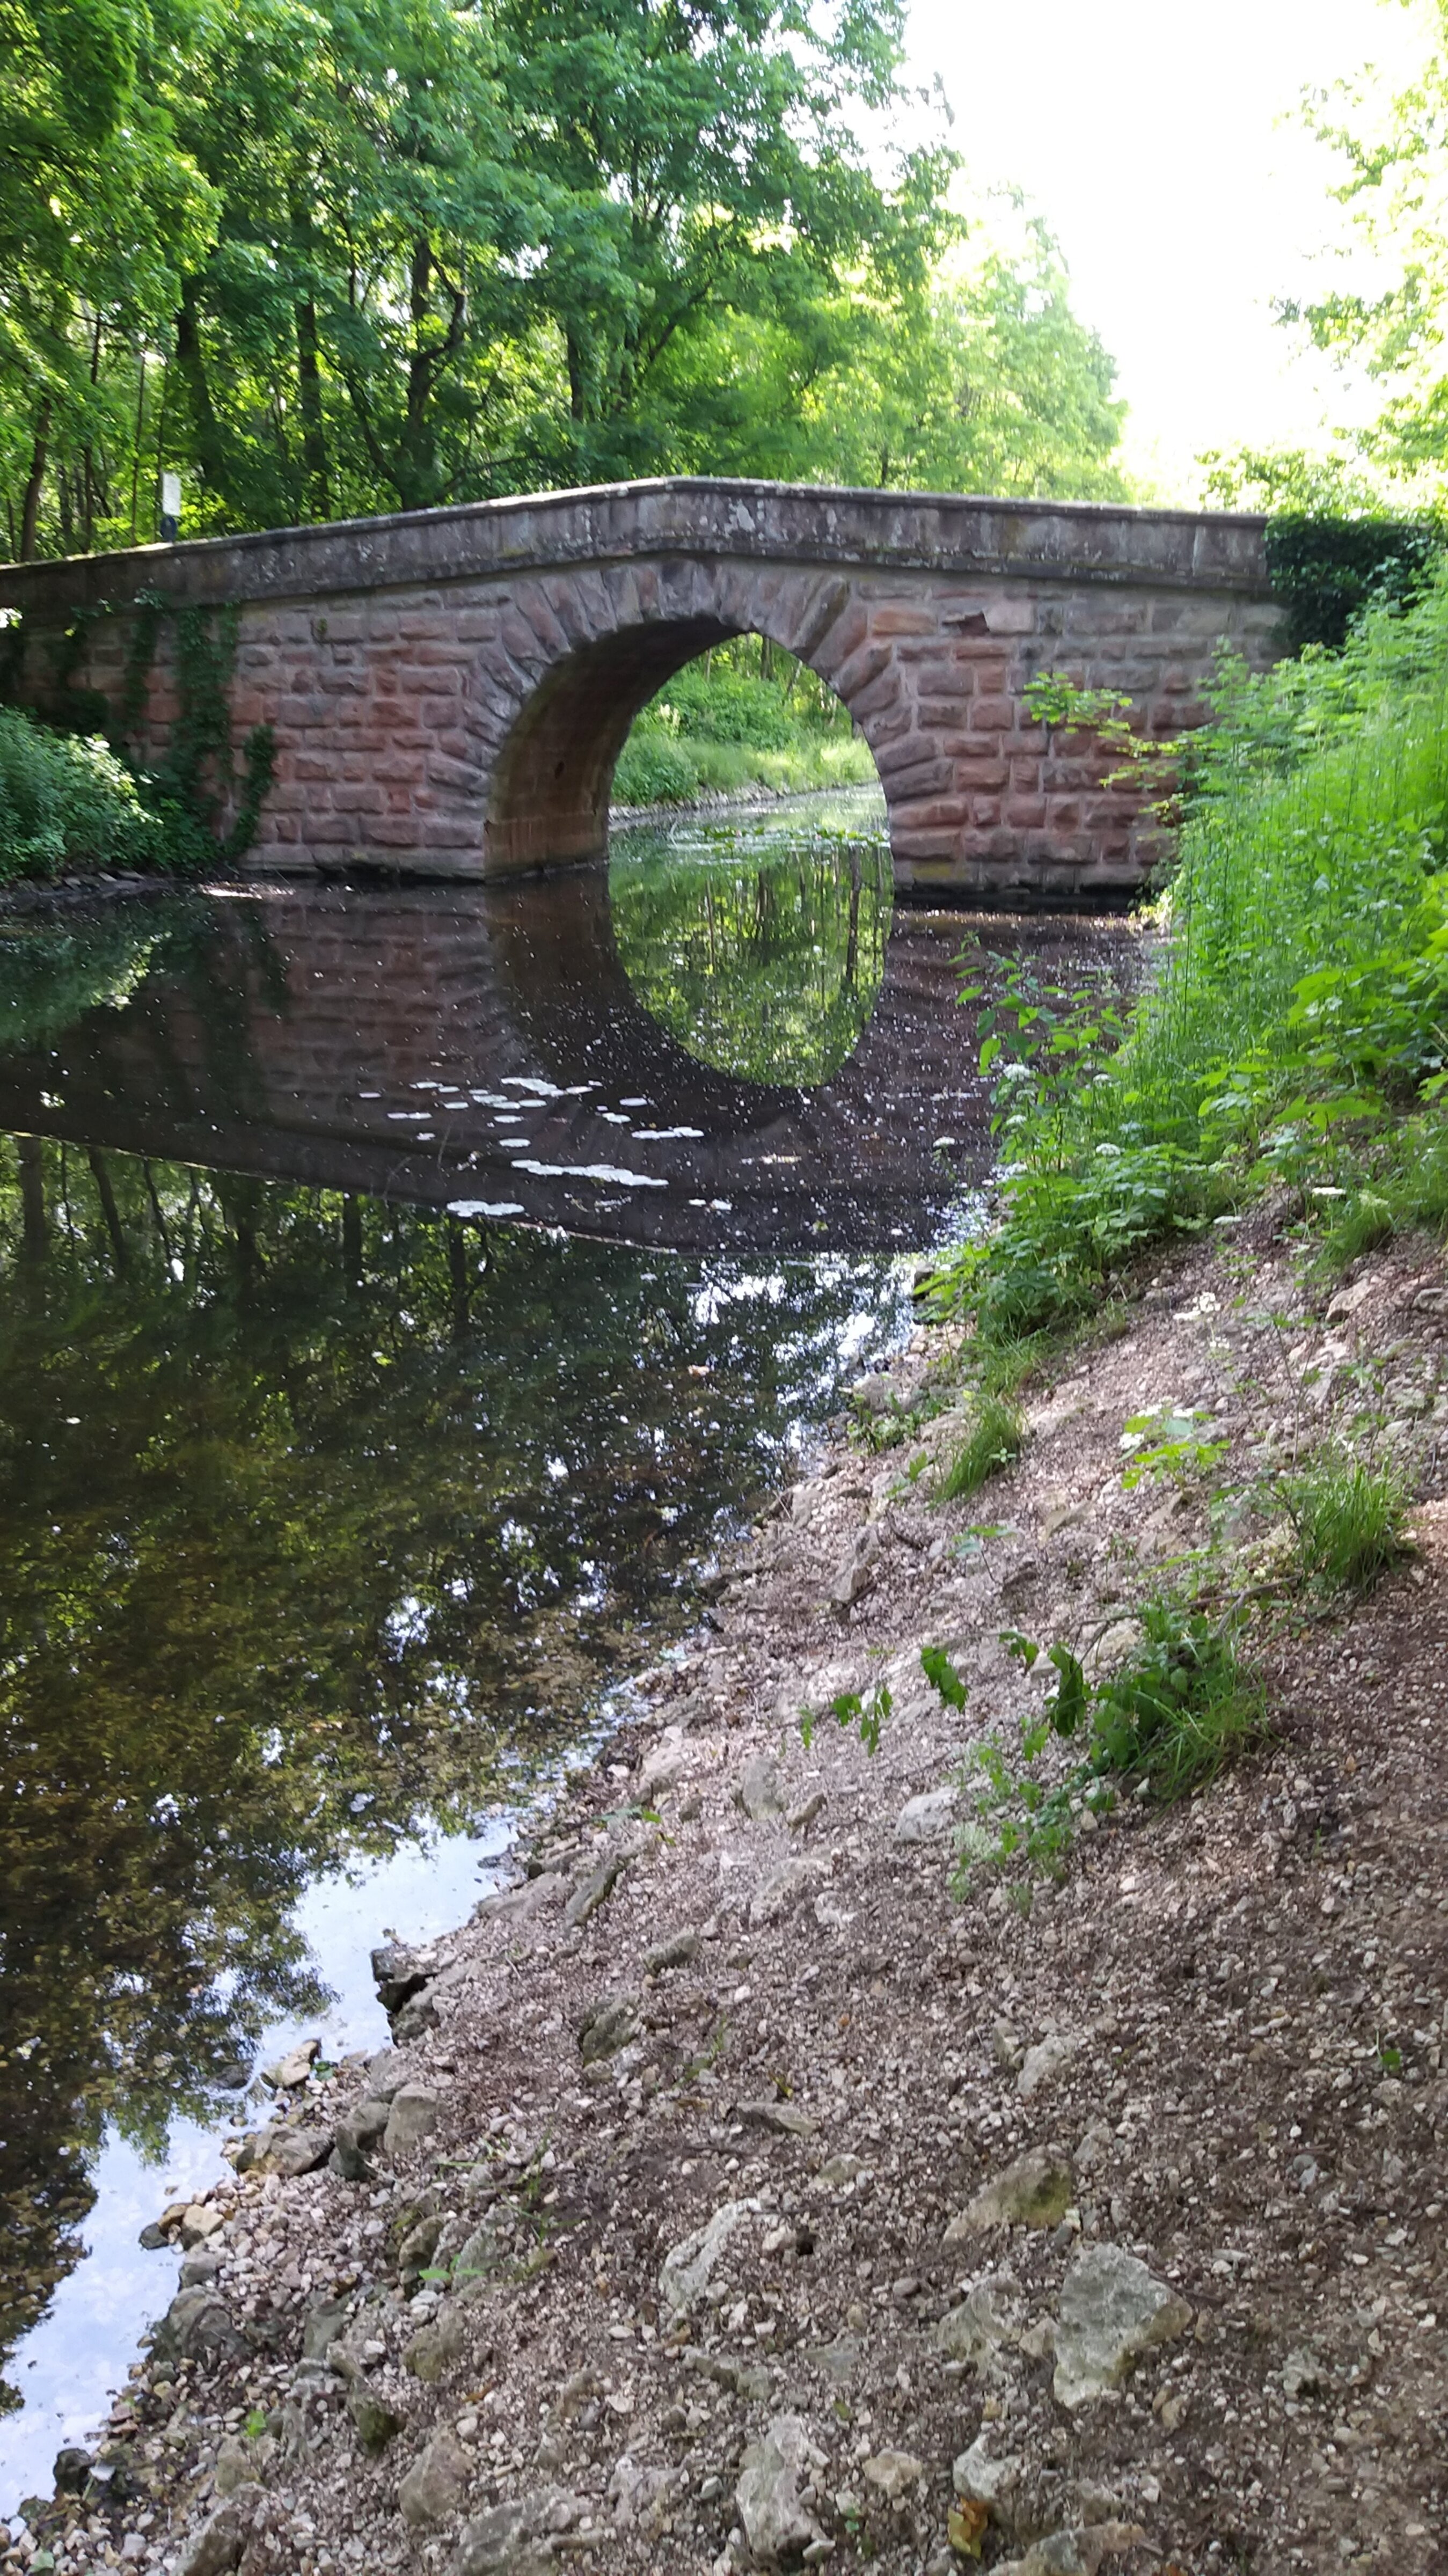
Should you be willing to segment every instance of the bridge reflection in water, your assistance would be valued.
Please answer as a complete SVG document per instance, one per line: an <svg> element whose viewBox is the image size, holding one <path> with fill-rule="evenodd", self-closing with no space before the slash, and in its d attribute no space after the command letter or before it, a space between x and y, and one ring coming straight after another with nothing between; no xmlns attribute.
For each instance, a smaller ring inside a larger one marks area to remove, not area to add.
<svg viewBox="0 0 1448 2576"><path fill-rule="evenodd" d="M888 855L858 841L768 850L718 866L623 859L602 868L501 886L248 887L121 907L60 934L95 971L48 977L49 1021L10 999L0 1067L0 1127L102 1147L663 1248L789 1252L919 1247L934 1235L962 1177L982 1177L989 1162L988 1112L968 1015L955 1005L964 925L950 915L890 911ZM1065 956L1117 973L1134 942L1121 923L980 917L967 925L974 949L1029 947L1045 972ZM56 1027L56 996L69 992L79 1007Z"/></svg>

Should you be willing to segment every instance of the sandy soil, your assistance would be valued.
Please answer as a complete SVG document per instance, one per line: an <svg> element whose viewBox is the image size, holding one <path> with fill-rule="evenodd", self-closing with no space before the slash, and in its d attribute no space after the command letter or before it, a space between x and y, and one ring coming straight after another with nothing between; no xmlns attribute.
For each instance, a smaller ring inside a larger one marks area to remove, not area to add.
<svg viewBox="0 0 1448 2576"><path fill-rule="evenodd" d="M636 1725L537 1827L512 1889L429 1955L396 1961L396 2051L296 2083L251 2170L182 2220L190 2279L98 2449L4 2567L325 2570L419 2567L464 2576L530 2576L549 2566L697 2572L783 2562L886 2569L1257 2571L1448 2568L1448 2276L1444 2231L1448 1945L1442 1718L1448 1633L1448 1298L1440 1259L1420 1243L1370 1257L1324 1313L1310 1303L1266 1216L1184 1253L1035 1405L1024 1456L969 1503L937 1507L911 1459L948 1450L959 1416L875 1457L838 1445L755 1538L691 1646L642 1679ZM974 1807L972 1742L1014 1733L1040 1693L999 1642L1003 1627L1084 1642L1121 1622L1208 1529L1199 1492L1121 1482L1123 1419L1169 1396L1211 1412L1237 1483L1332 1425L1397 1447L1421 1492L1415 1553L1358 1607L1321 1608L1285 1570L1283 1532L1239 1512L1221 1535L1232 1582L1251 1588L1274 1741L1178 1808L1131 1805L1073 1843L1060 1881L1020 1900L989 1870L952 1895L954 1833ZM894 1702L875 1757L827 1716L805 1747L798 1712L885 1678ZM945 1644L970 1688L964 1712L950 1711L920 1673L920 1647ZM921 1334L894 1382L905 1397L950 1370L948 1342ZM1016 2224L977 2202L1003 2175Z"/></svg>

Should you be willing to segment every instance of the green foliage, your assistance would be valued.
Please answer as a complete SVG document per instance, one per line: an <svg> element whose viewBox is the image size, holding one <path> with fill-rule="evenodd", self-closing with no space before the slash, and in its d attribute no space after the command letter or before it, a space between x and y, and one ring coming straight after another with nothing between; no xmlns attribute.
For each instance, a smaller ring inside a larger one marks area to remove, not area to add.
<svg viewBox="0 0 1448 2576"><path fill-rule="evenodd" d="M134 777L104 742L51 732L17 711L0 708L0 883L22 878L50 879L71 868L146 869L166 864L169 842L165 821L142 802Z"/></svg>
<svg viewBox="0 0 1448 2576"><path fill-rule="evenodd" d="M12 554L88 551L154 538L162 468L183 469L186 534L437 504L671 470L1115 496L1120 418L1109 357L1074 315L1060 252L1040 226L997 216L966 229L948 201L957 166L940 127L904 141L901 0L816 11L780 0L506 0L249 1L227 12L158 0L5 0L6 97L0 103L0 472Z"/></svg>
<svg viewBox="0 0 1448 2576"><path fill-rule="evenodd" d="M627 807L690 803L700 795L703 783L701 767L686 748L664 731L645 731L636 726L621 755L614 771L613 800Z"/></svg>
<svg viewBox="0 0 1448 2576"><path fill-rule="evenodd" d="M1441 42L1442 12L1435 9L1439 38L1410 86L1395 99L1372 98L1369 82L1355 92L1311 96L1304 111L1318 138L1338 155L1337 199L1346 205L1368 256L1370 282L1281 307L1283 320L1303 327L1316 346L1350 362L1382 387L1385 401L1377 419L1351 443L1379 477L1407 478L1411 487L1440 490L1448 391L1444 352L1448 318L1448 269L1442 213L1448 102L1448 55Z"/></svg>
<svg viewBox="0 0 1448 2576"><path fill-rule="evenodd" d="M1019 1410L1002 1395L986 1392L974 1399L969 1429L947 1463L938 1483L937 1498L942 1501L964 1499L976 1492L999 1469L1011 1463L1020 1453L1025 1435Z"/></svg>
<svg viewBox="0 0 1448 2576"><path fill-rule="evenodd" d="M654 708L671 730L706 739L744 744L759 749L785 749L796 737L799 722L791 716L788 686L781 688L760 672L731 666L721 654L717 670L697 661L678 673ZM789 679L802 667L783 656Z"/></svg>
<svg viewBox="0 0 1448 2576"><path fill-rule="evenodd" d="M1225 1437L1202 1436L1212 1417L1199 1408L1183 1407L1170 1400L1127 1419L1120 1444L1130 1461L1123 1471L1122 1486L1131 1491L1147 1477L1169 1476L1180 1484L1209 1472L1227 1453L1230 1443Z"/></svg>
<svg viewBox="0 0 1448 2576"><path fill-rule="evenodd" d="M1061 1162L1082 1091L1098 1081L1125 1028L1120 1008L1104 976L1095 975L1066 986L1043 974L1032 957L991 957L992 980L961 984L959 1005L975 1009L981 1076L996 1072L991 1129L1007 1154L1028 1131L1033 1154ZM959 963L974 958L974 950L964 950Z"/></svg>
<svg viewBox="0 0 1448 2576"><path fill-rule="evenodd" d="M857 1731L867 1754L873 1757L878 1751L883 1728L893 1712L893 1695L884 1681L877 1681L867 1694L844 1690L833 1698L821 1714L831 1716L846 1732ZM800 1713L800 1736L806 1750L811 1746L819 1718L806 1707Z"/></svg>
<svg viewBox="0 0 1448 2576"><path fill-rule="evenodd" d="M937 1691L947 1707L956 1712L962 1711L967 1703L968 1688L945 1649L928 1647L921 1650L921 1666L927 1679Z"/></svg>
<svg viewBox="0 0 1448 2576"><path fill-rule="evenodd" d="M238 861L252 844L275 765L274 732L268 724L253 728L244 746L239 787L232 750L229 690L239 622L235 610L191 609L177 616L176 677L178 704L164 769L139 773L101 739L83 739L68 719L77 712L63 667L47 700L68 729L55 732L24 710L0 708L0 877L54 877L67 868L155 870L184 876ZM142 595L128 654L121 713L122 737L139 722L163 611L155 597ZM215 829L222 798L234 792L236 810L224 834ZM78 620L71 640L85 631Z"/></svg>
<svg viewBox="0 0 1448 2576"><path fill-rule="evenodd" d="M1111 1811L1121 1786L1169 1803L1209 1783L1229 1760L1265 1732L1265 1697L1261 1686L1239 1663L1231 1630L1168 1598L1150 1601L1139 1611L1140 1641L1113 1671L1093 1679L1075 1649L1059 1640L1047 1648L1018 1631L1005 1632L1002 1643L1028 1673L1044 1660L1057 1676L1038 1717L1023 1729L1020 1764L1013 1764L998 1743L988 1739L971 1749L975 1816L961 1836L956 1893L966 1893L973 1870L1019 1861L1029 1869L1056 1873L1084 1814L1093 1821ZM1064 1773L1043 1774L1040 1763L1053 1738L1086 1745L1084 1756Z"/></svg>
<svg viewBox="0 0 1448 2576"><path fill-rule="evenodd" d="M1113 393L1115 366L1097 337L1074 316L1060 248L1040 221L1017 222L1007 232L981 218L973 246L948 256L928 280L892 295L858 288L811 318L818 370L802 390L793 440L796 461L777 470L846 484L1117 499L1127 496L1115 454L1126 407Z"/></svg>
<svg viewBox="0 0 1448 2576"><path fill-rule="evenodd" d="M1266 1699L1261 1684L1241 1668L1231 1630L1168 1600L1146 1603L1139 1615L1144 1634L1141 1643L1116 1670L1086 1690L1093 1755L1101 1767L1132 1782L1145 1782L1157 1799L1172 1801L1209 1782L1236 1752L1263 1735Z"/></svg>
<svg viewBox="0 0 1448 2576"><path fill-rule="evenodd" d="M756 785L779 791L877 782L869 748L855 736L843 705L809 668L759 636L744 636L716 649L680 671L637 718L614 774L613 798L621 804L686 803L710 792L736 793Z"/></svg>
<svg viewBox="0 0 1448 2576"><path fill-rule="evenodd" d="M1074 1046L995 1060L996 1117L1011 1158L1000 1188L1001 1226L938 1265L937 1296L947 1308L972 1313L987 1340L1065 1322L1088 1311L1139 1250L1155 1239L1206 1225L1266 1179L1343 1188L1356 1180L1355 1155L1384 1206L1439 1208L1443 1188L1414 1197L1409 1159L1373 1143L1417 1101L1416 1150L1442 1178L1434 1115L1445 1062L1445 960L1448 956L1448 576L1437 570L1416 606L1370 608L1339 655L1313 650L1261 677L1223 662L1213 721L1195 747L1162 941L1120 1044L1097 1055L1082 1047L1080 1081L1069 1079Z"/></svg>
<svg viewBox="0 0 1448 2576"><path fill-rule="evenodd" d="M1406 1477L1394 1464L1377 1465L1330 1448L1315 1455L1294 1473L1281 1479L1280 1491L1293 1525L1301 1564L1309 1578L1329 1593L1363 1594L1406 1553L1403 1525L1409 1499Z"/></svg>
<svg viewBox="0 0 1448 2576"><path fill-rule="evenodd" d="M1269 519L1266 535L1267 562L1274 589L1287 608L1289 649L1297 653L1310 644L1340 649L1365 607L1387 600L1406 606L1422 594L1445 547L1445 523L1435 511L1395 518L1382 515L1343 516L1304 512L1284 512Z"/></svg>

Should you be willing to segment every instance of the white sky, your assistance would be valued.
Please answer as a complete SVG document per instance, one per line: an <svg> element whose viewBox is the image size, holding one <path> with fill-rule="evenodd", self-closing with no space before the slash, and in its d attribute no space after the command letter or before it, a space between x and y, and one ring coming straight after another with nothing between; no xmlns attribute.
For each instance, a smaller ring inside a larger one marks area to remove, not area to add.
<svg viewBox="0 0 1448 2576"><path fill-rule="evenodd" d="M1126 457L1170 498L1194 497L1193 458L1204 449L1275 443L1311 445L1324 423L1347 418L1350 405L1333 370L1272 321L1271 299L1326 284L1325 250L1344 223L1328 196L1335 164L1291 113L1304 87L1325 87L1373 62L1399 87L1414 73L1436 10L1419 0L1113 0L1016 0L912 0L910 71L916 81L939 75L955 117L953 137L976 184L1014 183L1049 221L1068 259L1077 311L1097 328L1119 365L1118 389L1130 402Z"/></svg>

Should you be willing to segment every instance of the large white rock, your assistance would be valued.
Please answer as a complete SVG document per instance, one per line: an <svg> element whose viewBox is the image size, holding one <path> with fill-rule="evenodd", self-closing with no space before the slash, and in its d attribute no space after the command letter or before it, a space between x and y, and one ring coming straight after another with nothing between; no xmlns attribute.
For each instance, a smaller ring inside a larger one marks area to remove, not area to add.
<svg viewBox="0 0 1448 2576"><path fill-rule="evenodd" d="M660 2274L660 2296L673 2315L683 2315L704 2292L727 2245L754 2204L748 2201L722 2203L703 2227L679 2242L665 2257Z"/></svg>
<svg viewBox="0 0 1448 2576"><path fill-rule="evenodd" d="M827 2537L804 2503L801 2490L816 2467L825 2467L825 2458L811 2440L803 2419L786 2413L773 2419L761 2439L746 2448L735 2493L736 2509L754 2559L769 2566L800 2557L804 2550Z"/></svg>
<svg viewBox="0 0 1448 2576"><path fill-rule="evenodd" d="M900 1813L895 1826L895 1841L908 1844L920 1844L945 1839L952 1829L958 1803L958 1794L953 1788L943 1787L911 1797Z"/></svg>
<svg viewBox="0 0 1448 2576"><path fill-rule="evenodd" d="M1057 2358L1053 2384L1056 2400L1071 2410L1121 2383L1134 2361L1147 2350L1178 2338L1191 2322L1192 2309L1138 2259L1117 2246L1104 2243L1091 2246L1076 2258L1063 2283L1056 2343Z"/></svg>

